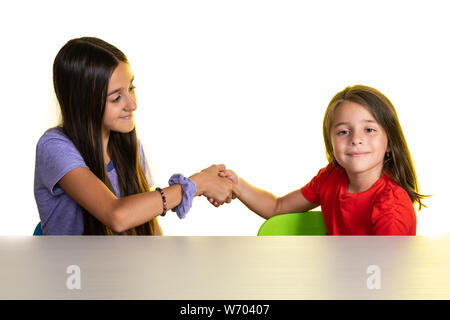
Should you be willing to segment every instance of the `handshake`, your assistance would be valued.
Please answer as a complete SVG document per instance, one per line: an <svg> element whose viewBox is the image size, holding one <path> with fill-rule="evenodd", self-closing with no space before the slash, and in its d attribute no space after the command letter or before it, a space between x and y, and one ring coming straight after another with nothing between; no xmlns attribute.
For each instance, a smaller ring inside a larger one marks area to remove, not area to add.
<svg viewBox="0 0 450 320"><path fill-rule="evenodd" d="M213 165L197 173L190 177L196 184L197 188L196 196L202 195L208 198L211 204L217 207L225 203L230 203L232 199L234 199L240 196L240 190L238 185L239 177L232 171L226 169L225 165L221 164L222 165Z"/></svg>

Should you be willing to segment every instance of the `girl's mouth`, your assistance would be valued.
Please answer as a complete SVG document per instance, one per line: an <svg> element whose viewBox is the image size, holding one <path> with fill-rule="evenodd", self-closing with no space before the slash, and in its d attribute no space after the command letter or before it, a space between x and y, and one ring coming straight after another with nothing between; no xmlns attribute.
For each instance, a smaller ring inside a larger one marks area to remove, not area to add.
<svg viewBox="0 0 450 320"><path fill-rule="evenodd" d="M351 153L347 153L348 156L355 157L359 157L364 156L370 153L368 152L353 152Z"/></svg>

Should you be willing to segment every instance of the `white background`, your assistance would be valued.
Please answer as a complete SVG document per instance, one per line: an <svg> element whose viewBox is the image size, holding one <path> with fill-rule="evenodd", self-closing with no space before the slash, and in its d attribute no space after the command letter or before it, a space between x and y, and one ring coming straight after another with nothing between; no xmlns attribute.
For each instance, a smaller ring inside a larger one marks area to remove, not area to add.
<svg viewBox="0 0 450 320"><path fill-rule="evenodd" d="M449 151L450 21L446 1L94 1L10 1L2 4L0 24L1 42L1 139L0 174L1 180L0 235L30 235L39 219L33 193L35 144L46 129L58 123L58 109L53 92L51 71L54 57L63 44L73 37L88 36L99 37L119 47L129 58L137 87L138 105L136 124L139 136L144 145L156 184L164 187L172 173L182 173L188 176L214 163L224 163L253 185L281 196L306 184L326 163L322 134L322 118L327 105L333 95L348 85L365 84L379 89L392 101L397 111L416 166L422 193L433 195L425 203L429 206L418 213L418 235L434 235L450 232L450 213L448 208L449 174L448 169ZM165 235L256 235L263 220L237 201L216 209L205 198L196 198L187 219L179 220L173 212L159 219Z"/></svg>

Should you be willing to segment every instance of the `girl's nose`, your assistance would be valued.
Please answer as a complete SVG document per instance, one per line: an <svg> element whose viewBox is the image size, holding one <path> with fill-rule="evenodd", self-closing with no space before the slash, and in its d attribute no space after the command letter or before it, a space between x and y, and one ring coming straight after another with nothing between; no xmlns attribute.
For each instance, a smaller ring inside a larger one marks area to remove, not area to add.
<svg viewBox="0 0 450 320"><path fill-rule="evenodd" d="M351 144L353 145L357 145L362 144L363 140L363 136L360 134L354 133L351 138Z"/></svg>
<svg viewBox="0 0 450 320"><path fill-rule="evenodd" d="M127 100L126 109L132 111L136 110L137 109L137 105L136 100L132 95L127 95Z"/></svg>

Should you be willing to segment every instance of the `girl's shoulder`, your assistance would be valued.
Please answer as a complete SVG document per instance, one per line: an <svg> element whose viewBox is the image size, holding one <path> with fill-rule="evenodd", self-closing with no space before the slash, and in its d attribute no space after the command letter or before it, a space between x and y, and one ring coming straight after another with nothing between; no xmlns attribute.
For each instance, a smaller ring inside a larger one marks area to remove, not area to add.
<svg viewBox="0 0 450 320"><path fill-rule="evenodd" d="M380 186L380 190L376 193L375 205L384 209L400 207L412 207L412 202L408 194L405 189L404 189L391 178L386 174L380 179L383 179L383 182Z"/></svg>
<svg viewBox="0 0 450 320"><path fill-rule="evenodd" d="M321 189L323 187L329 190L330 186L332 188L338 187L344 179L348 179L346 174L344 170L340 166L330 163L325 167L321 168L318 172L313 178L307 185L311 186L317 190Z"/></svg>
<svg viewBox="0 0 450 320"><path fill-rule="evenodd" d="M46 161L52 158L63 158L67 159L71 161L76 160L82 160L81 155L78 150L70 139L63 131L61 127L55 127L47 130L45 132L40 138L37 144L36 149L36 159L39 160Z"/></svg>
<svg viewBox="0 0 450 320"><path fill-rule="evenodd" d="M44 133L40 138L38 142L38 147L41 145L45 144L50 141L53 140L65 141L72 144L71 140L65 135L61 127L52 127L54 128L47 129Z"/></svg>
<svg viewBox="0 0 450 320"><path fill-rule="evenodd" d="M399 200L405 198L409 198L408 194L404 188L403 188L396 182L387 174L386 173L383 177L385 181L385 186L383 194L386 196L389 196L395 199Z"/></svg>
<svg viewBox="0 0 450 320"><path fill-rule="evenodd" d="M341 167L333 163L329 163L327 166L319 170L319 172L317 176L322 178L323 179L329 180L331 178L335 180L337 180L346 179L347 177L345 170Z"/></svg>
<svg viewBox="0 0 450 320"><path fill-rule="evenodd" d="M68 172L78 167L87 167L87 166L78 150L69 138L63 133L62 129L55 127L47 130L40 138L36 148L35 169L35 187L38 189L47 189L50 194L54 195L63 190L55 189L57 182Z"/></svg>
<svg viewBox="0 0 450 320"><path fill-rule="evenodd" d="M378 192L372 204L371 222L376 228L375 234L392 235L416 235L416 216L413 204L406 191L388 176L384 175L381 179L383 179L383 183L382 187Z"/></svg>

